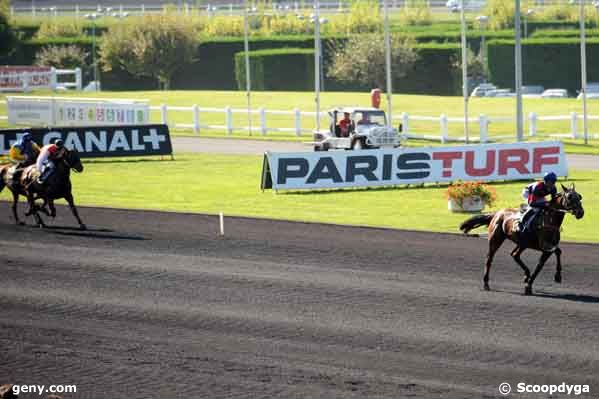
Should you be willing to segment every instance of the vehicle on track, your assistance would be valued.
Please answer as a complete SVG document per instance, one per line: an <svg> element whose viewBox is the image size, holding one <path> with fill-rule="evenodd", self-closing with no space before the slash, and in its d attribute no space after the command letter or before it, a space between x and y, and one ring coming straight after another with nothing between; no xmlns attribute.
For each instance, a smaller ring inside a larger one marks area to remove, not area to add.
<svg viewBox="0 0 599 399"><path fill-rule="evenodd" d="M327 151L331 149L356 150L366 149L389 148L400 147L400 138L401 124L398 129L387 126L387 117L384 111L379 109L366 107L337 107L328 112L331 119L329 131L314 132L314 142L312 143L315 151ZM350 121L345 133L341 127L340 123L346 113L349 114Z"/></svg>

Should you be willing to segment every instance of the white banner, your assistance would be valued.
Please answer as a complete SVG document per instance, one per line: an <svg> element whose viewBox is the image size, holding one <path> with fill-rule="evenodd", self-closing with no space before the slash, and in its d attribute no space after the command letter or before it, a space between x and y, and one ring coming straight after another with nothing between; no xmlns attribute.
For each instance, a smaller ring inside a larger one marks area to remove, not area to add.
<svg viewBox="0 0 599 399"><path fill-rule="evenodd" d="M46 126L60 127L73 126L115 126L148 124L150 115L148 101L130 100L94 99L50 97L14 97L7 97L8 117L9 123L15 125L29 125L41 127Z"/></svg>
<svg viewBox="0 0 599 399"><path fill-rule="evenodd" d="M530 179L541 176L548 171L553 171L559 176L567 176L568 170L562 142L537 142L531 143L493 144L447 147L404 148L354 151L340 151L293 153L265 153L262 183L262 189L311 189L399 185L438 182L512 180Z"/></svg>

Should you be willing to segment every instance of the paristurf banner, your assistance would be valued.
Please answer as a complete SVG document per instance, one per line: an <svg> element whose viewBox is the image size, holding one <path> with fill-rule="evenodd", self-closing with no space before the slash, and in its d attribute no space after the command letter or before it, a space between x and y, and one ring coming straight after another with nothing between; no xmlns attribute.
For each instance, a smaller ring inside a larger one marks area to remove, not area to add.
<svg viewBox="0 0 599 399"><path fill-rule="evenodd" d="M154 124L150 125L120 126L63 127L59 128L13 129L0 130L0 154L7 153L12 145L24 132L29 132L34 136L34 140L40 145L45 145L59 138L63 140L67 148L77 150L82 157L111 157L155 155L172 155L172 148L168 126L161 124Z"/></svg>
<svg viewBox="0 0 599 399"><path fill-rule="evenodd" d="M386 186L437 182L470 181L517 180L535 178L548 171L553 171L559 176L567 176L568 170L562 142L535 142L531 143L493 144L447 147L405 148L352 151L309 152L295 153L266 153L263 166L262 189L313 189Z"/></svg>

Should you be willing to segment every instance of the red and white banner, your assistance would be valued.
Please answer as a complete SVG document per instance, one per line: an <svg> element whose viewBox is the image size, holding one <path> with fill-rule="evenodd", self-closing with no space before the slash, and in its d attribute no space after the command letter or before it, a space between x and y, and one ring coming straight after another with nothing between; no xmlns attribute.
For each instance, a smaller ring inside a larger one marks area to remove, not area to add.
<svg viewBox="0 0 599 399"><path fill-rule="evenodd" d="M551 170L559 176L567 176L568 170L562 142L535 142L531 143L492 144L446 147L403 148L355 151L339 151L296 153L265 153L262 189L309 189L380 186L429 183L437 182L513 180L531 179L541 176Z"/></svg>
<svg viewBox="0 0 599 399"><path fill-rule="evenodd" d="M21 91L25 88L32 89L52 88L52 70L50 67L32 66L0 66L0 91Z"/></svg>

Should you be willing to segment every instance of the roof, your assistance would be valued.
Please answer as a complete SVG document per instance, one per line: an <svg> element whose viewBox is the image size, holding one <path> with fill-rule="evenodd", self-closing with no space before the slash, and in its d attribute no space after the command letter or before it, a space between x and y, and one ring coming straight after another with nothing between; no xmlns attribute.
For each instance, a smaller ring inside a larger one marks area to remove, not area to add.
<svg viewBox="0 0 599 399"><path fill-rule="evenodd" d="M349 107L335 107L330 110L333 112L335 111L340 112L347 112L351 113L359 111L369 111L373 112L377 111L380 112L384 112L384 110L376 108L370 107L366 107L353 106Z"/></svg>

